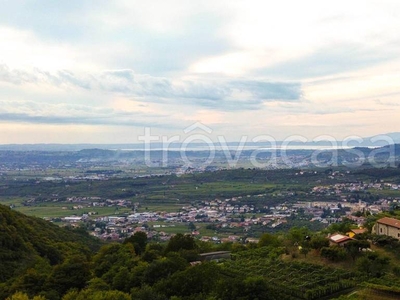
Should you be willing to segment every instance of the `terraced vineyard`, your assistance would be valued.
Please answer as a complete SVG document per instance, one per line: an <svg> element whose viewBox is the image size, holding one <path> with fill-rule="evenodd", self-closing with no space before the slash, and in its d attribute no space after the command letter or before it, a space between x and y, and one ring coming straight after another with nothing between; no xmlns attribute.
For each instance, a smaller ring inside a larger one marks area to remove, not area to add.
<svg viewBox="0 0 400 300"><path fill-rule="evenodd" d="M250 256L246 255L237 255L235 260L225 263L224 267L234 272L238 272L247 276L258 276L263 277L270 289L275 290L277 294L285 295L285 299L318 299L351 288L355 286L359 278L354 272L350 272L346 270L301 262L286 262L279 260L272 260L263 256L258 259L254 259L254 255Z"/></svg>

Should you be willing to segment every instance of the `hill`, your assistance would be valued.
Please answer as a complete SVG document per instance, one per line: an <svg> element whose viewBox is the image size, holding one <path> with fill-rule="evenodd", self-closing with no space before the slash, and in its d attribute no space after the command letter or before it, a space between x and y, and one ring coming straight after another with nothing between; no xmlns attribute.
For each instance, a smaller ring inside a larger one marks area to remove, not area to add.
<svg viewBox="0 0 400 300"><path fill-rule="evenodd" d="M44 263L50 268L55 265L62 263L69 257L75 254L91 255L92 251L96 251L101 245L100 241L90 236L83 230L76 230L65 228L61 228L47 221L33 217L29 217L0 204L0 298L3 299L2 295L14 280L39 263Z"/></svg>

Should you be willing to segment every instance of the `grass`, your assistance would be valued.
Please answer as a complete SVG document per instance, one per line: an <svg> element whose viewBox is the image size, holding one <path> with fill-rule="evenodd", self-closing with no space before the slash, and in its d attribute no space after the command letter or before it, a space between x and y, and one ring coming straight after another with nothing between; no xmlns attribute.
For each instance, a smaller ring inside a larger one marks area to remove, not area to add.
<svg viewBox="0 0 400 300"><path fill-rule="evenodd" d="M335 268L339 268L343 269L352 270L354 269L355 262L350 258L347 259L342 261L337 262L333 262L320 256L320 255L317 250L312 250L307 254L306 258L303 254L300 254L297 250L296 254L296 258L292 258L291 254L283 256L283 260L288 261L299 261L308 263L317 264L323 266L327 266Z"/></svg>
<svg viewBox="0 0 400 300"><path fill-rule="evenodd" d="M349 294L349 295L343 296L339 299L358 300L393 300L398 299L398 295L391 295L369 289L363 289L356 291Z"/></svg>
<svg viewBox="0 0 400 300"><path fill-rule="evenodd" d="M400 197L400 190L396 190L384 189L380 190L372 189L367 190L372 194L379 195L385 197Z"/></svg>
<svg viewBox="0 0 400 300"><path fill-rule="evenodd" d="M131 212L131 208L121 208L117 209L114 207L85 207L82 209L70 209L73 205L69 204L57 205L49 206L45 204L41 204L36 206L19 206L14 209L27 215L32 216L39 217L60 218L73 215L81 216L82 214L90 212L98 212L93 216L97 217L110 215L127 213ZM61 207L66 207L69 209L64 209Z"/></svg>
<svg viewBox="0 0 400 300"><path fill-rule="evenodd" d="M142 202L140 207L137 210L137 212L145 212L149 211L156 212L177 212L181 209L183 205L182 204L172 203L165 204L161 203L150 203Z"/></svg>
<svg viewBox="0 0 400 300"><path fill-rule="evenodd" d="M182 234L191 232L188 227L188 224L184 223L169 223L155 222L151 222L147 224L154 230L158 232L164 232L169 234L174 233L182 233ZM154 228L154 225L160 225L160 227Z"/></svg>

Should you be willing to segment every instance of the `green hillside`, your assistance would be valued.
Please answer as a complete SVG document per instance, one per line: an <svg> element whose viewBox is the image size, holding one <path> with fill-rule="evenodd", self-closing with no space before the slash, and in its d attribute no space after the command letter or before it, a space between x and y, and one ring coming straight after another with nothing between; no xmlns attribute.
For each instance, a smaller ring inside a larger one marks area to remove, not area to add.
<svg viewBox="0 0 400 300"><path fill-rule="evenodd" d="M3 205L0 205L0 292L0 299L3 299L2 294L13 287L14 279L24 274L28 271L40 265L44 272L51 269L54 266L62 263L70 257L78 255L83 256L87 259L91 256L91 252L96 250L101 246L100 241L90 236L84 231L61 228L47 221L38 218L26 216Z"/></svg>

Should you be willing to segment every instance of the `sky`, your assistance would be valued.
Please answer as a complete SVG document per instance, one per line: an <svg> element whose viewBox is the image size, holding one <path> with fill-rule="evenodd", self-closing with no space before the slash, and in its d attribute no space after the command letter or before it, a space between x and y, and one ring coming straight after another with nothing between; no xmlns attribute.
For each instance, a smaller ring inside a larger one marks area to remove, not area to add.
<svg viewBox="0 0 400 300"><path fill-rule="evenodd" d="M202 134L215 141L219 136L228 141L260 139L266 136L279 140L300 136L310 140L326 137L340 140L352 136L368 137L378 134L400 131L400 4L399 0L307 1L285 0L281 1L223 0L156 0L140 1L132 0L8 1L0 0L0 144L22 143L138 143L146 129L160 139L186 139L189 135Z"/></svg>

